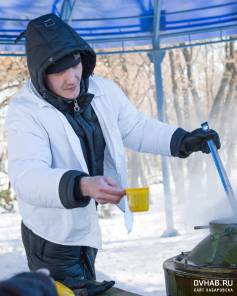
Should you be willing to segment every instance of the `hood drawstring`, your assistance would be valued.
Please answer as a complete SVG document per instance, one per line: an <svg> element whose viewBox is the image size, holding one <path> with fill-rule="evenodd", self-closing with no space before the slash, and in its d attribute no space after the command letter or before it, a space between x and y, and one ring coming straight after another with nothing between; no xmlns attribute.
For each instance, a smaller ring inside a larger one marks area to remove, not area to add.
<svg viewBox="0 0 237 296"><path fill-rule="evenodd" d="M15 44L17 44L22 38L26 36L26 30L25 30L19 34L14 41Z"/></svg>

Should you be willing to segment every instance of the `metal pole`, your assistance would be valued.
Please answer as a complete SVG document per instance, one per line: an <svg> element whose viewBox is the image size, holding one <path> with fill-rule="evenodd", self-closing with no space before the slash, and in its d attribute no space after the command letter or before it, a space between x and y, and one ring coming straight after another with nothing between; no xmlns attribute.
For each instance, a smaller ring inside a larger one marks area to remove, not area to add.
<svg viewBox="0 0 237 296"><path fill-rule="evenodd" d="M77 1L78 0L64 0L60 14L61 19L65 21L66 23L70 24L72 17L73 10L75 5Z"/></svg>
<svg viewBox="0 0 237 296"><path fill-rule="evenodd" d="M153 58L155 79L156 93L156 98L158 113L158 118L161 122L165 120L164 97L163 93L162 74L162 70L161 66L162 60L162 51L160 51L159 33L160 29L160 24L161 0L155 0L154 15L154 21L153 44L153 49L156 49L153 53ZM171 192L170 188L169 167L168 159L162 156L161 159L163 180L164 192L165 217L166 219L166 229L161 236L165 237L176 236L178 232L174 229L173 214L173 209Z"/></svg>

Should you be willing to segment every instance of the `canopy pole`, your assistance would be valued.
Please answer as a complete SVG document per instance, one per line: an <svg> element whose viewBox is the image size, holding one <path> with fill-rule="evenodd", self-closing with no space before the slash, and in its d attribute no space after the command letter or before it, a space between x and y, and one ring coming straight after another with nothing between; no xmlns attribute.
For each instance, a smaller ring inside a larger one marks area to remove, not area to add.
<svg viewBox="0 0 237 296"><path fill-rule="evenodd" d="M71 22L72 18L72 16L73 10L77 1L78 0L64 0L62 6L60 14L60 18L65 22L69 24Z"/></svg>
<svg viewBox="0 0 237 296"><path fill-rule="evenodd" d="M159 33L160 31L160 14L161 10L162 0L155 0L154 3L154 16L153 23L154 27L153 36L153 49L154 49L152 57L153 58L155 79L156 93L156 99L158 114L158 118L161 122L165 120L164 95L163 94L162 71L162 61L164 54L160 49ZM174 229L173 214L173 209L171 192L170 185L169 165L167 157L162 156L161 159L163 180L164 192L164 204L165 210L166 228L162 235L164 237L168 237L175 236L179 233Z"/></svg>

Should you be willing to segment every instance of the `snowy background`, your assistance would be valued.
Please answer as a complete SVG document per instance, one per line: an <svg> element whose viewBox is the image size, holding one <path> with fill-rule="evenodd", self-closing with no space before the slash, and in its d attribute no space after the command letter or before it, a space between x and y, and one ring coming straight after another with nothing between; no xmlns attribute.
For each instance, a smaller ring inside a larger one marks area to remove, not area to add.
<svg viewBox="0 0 237 296"><path fill-rule="evenodd" d="M165 238L161 236L166 228L162 184L151 186L151 207L149 212L135 215L134 227L132 233L128 235L125 230L122 213L115 209L112 218L100 220L103 236L103 250L99 252L96 263L98 280L114 279L117 286L142 295L165 295L165 284L163 270L163 262L167 259L176 255L183 251L189 251L208 234L208 230L193 230L193 225L206 225L213 219L230 215L230 210L215 170L211 157L198 153L186 160L174 158L170 160L170 179L172 190L174 224L179 233L177 237ZM188 130L196 129L204 121L208 119L212 127L220 133L222 145L220 152L221 158L233 185L237 189L237 106L236 102L237 90L236 69L237 53L237 42L225 43L197 47L178 49L167 52L162 63L162 69L166 116L166 121L172 124L179 125ZM154 80L154 69L148 54L134 54L103 56L98 56L97 61L96 74L116 81L122 88L139 110L157 119L157 113ZM0 191L7 189L7 164L6 141L3 128L7 104L12 94L17 91L27 78L26 60L22 58L8 57L1 57L0 68ZM20 236L20 215L16 213L0 213L0 280L19 272L27 270L26 260ZM146 186L156 182L162 181L160 157L139 154L138 157L128 152L128 173L130 177L129 187Z"/></svg>
<svg viewBox="0 0 237 296"><path fill-rule="evenodd" d="M165 260L178 254L182 251L189 251L201 240L208 234L209 230L193 230L192 225L193 221L198 222L204 222L198 225L205 225L209 218L206 212L202 210L205 219L199 215L198 219L191 220L189 216L195 217L197 206L185 211L178 203L174 204L175 212L174 220L176 229L180 232L178 236L169 238L161 237L165 227L165 219L162 189L162 185L151 185L151 206L149 212L136 214L132 233L128 235L126 232L123 221L123 217L118 210L114 210L114 214L112 218L100 220L103 236L103 250L100 251L97 258L96 265L98 280L111 279L116 280L116 286L141 295L149 295L166 296L165 283L163 269L162 265ZM18 213L2 213L0 221L0 279L6 278L18 272L27 270L27 266L20 234L20 217ZM211 200L212 207L213 209L213 200Z"/></svg>

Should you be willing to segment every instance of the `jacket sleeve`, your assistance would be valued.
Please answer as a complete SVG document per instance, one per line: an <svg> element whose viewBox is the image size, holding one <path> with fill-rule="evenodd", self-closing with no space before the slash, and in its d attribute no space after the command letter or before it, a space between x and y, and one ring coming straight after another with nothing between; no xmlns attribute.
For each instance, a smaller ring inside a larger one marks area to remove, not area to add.
<svg viewBox="0 0 237 296"><path fill-rule="evenodd" d="M77 176L81 176L82 172L78 171L71 171L61 168L52 168L52 156L50 146L50 140L46 131L36 119L36 118L17 105L15 106L10 104L6 124L6 128L8 140L8 172L10 181L13 189L18 199L20 199L29 204L45 208L73 208L81 206L85 206L85 200L79 200L80 196L74 196L73 191L75 187L74 182Z"/></svg>
<svg viewBox="0 0 237 296"><path fill-rule="evenodd" d="M80 207L84 207L88 205L90 201L91 198L88 196L83 196L81 191L80 184L81 177L88 176L88 174L81 172L73 170L69 170L71 171L68 171L61 177L59 185L59 194L61 201L65 208L70 209Z"/></svg>
<svg viewBox="0 0 237 296"><path fill-rule="evenodd" d="M177 127L161 122L156 119L150 118L144 114L138 111L132 103L128 99L121 89L115 84L113 84L113 90L114 94L113 99L116 98L118 111L118 123L119 127L122 137L124 143L126 147L136 151L157 154L166 155L171 156L170 145L172 136L175 131Z"/></svg>

